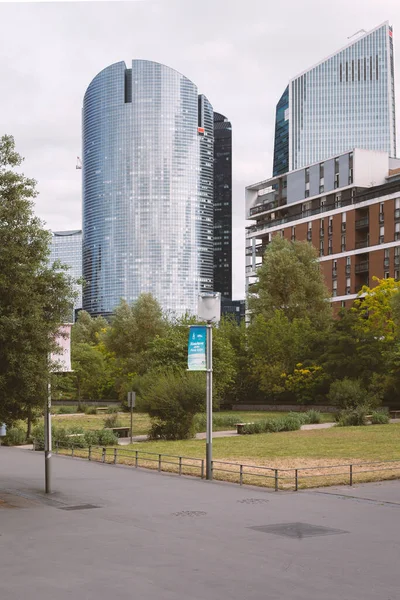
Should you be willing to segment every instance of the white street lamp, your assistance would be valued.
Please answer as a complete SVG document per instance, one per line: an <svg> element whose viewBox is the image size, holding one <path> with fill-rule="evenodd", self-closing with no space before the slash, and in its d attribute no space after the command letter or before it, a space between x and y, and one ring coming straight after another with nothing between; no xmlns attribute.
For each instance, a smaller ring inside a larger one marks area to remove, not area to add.
<svg viewBox="0 0 400 600"><path fill-rule="evenodd" d="M212 395L212 323L219 323L221 315L221 294L218 292L204 292L199 294L198 301L198 318L207 322L206 364L207 380L206 411L207 420L206 433L206 479L212 480L212 416L213 412Z"/></svg>

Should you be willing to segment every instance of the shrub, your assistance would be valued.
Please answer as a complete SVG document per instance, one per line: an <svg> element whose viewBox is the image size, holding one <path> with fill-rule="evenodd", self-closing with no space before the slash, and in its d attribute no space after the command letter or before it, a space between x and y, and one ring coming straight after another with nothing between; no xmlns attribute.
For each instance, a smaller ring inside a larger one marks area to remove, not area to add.
<svg viewBox="0 0 400 600"><path fill-rule="evenodd" d="M361 405L354 408L341 411L338 416L338 426L362 426L366 425L366 417L370 411L370 407L367 405Z"/></svg>
<svg viewBox="0 0 400 600"><path fill-rule="evenodd" d="M389 415L385 412L381 411L375 411L371 413L371 423L374 424L388 424L390 421Z"/></svg>
<svg viewBox="0 0 400 600"><path fill-rule="evenodd" d="M368 404L367 399L367 392L361 385L360 380L353 380L346 378L342 380L336 380L331 384L328 396L329 402L342 410L348 410L353 409L359 406L364 406Z"/></svg>
<svg viewBox="0 0 400 600"><path fill-rule="evenodd" d="M78 413L82 413L87 414L88 410L89 407L85 404L79 404L77 407L77 411Z"/></svg>
<svg viewBox="0 0 400 600"><path fill-rule="evenodd" d="M303 414L305 414L306 415L308 424L320 424L322 421L322 414L318 411L312 409Z"/></svg>
<svg viewBox="0 0 400 600"><path fill-rule="evenodd" d="M12 427L7 430L7 434L2 443L7 446L15 446L24 444L26 441L26 435L24 430L20 427Z"/></svg>
<svg viewBox="0 0 400 600"><path fill-rule="evenodd" d="M294 431L300 429L302 421L295 412L286 416L268 420L245 424L242 430L242 434L269 433L274 433L286 431Z"/></svg>
<svg viewBox="0 0 400 600"><path fill-rule="evenodd" d="M85 446L95 446L99 445L103 446L116 445L118 444L118 439L116 435L112 431L102 430L95 431L87 431L85 434Z"/></svg>
<svg viewBox="0 0 400 600"><path fill-rule="evenodd" d="M75 407L71 406L58 406L60 407L56 407L56 413L59 414L73 414L75 413L77 409Z"/></svg>
<svg viewBox="0 0 400 600"><path fill-rule="evenodd" d="M104 427L107 428L111 428L118 427L120 423L119 420L118 414L116 413L115 413L110 416L105 418L104 423Z"/></svg>
<svg viewBox="0 0 400 600"><path fill-rule="evenodd" d="M233 415L213 414L213 426L220 428L227 429L227 430L236 428L236 424L240 421L240 415L237 416ZM204 432L206 429L206 421L207 421L205 413L200 413L195 416L194 421L194 427L196 432Z"/></svg>
<svg viewBox="0 0 400 600"><path fill-rule="evenodd" d="M119 412L120 411L120 407L118 406L110 406L108 407L107 408L107 413L110 414L115 414Z"/></svg>
<svg viewBox="0 0 400 600"><path fill-rule="evenodd" d="M152 424L149 434L151 439L166 439L170 440L185 439L192 437L194 433L194 417L204 404L205 396L205 383L203 374L193 373L166 371L158 373L153 373L147 379L147 384L142 393L141 408L149 413L152 420Z"/></svg>
<svg viewBox="0 0 400 600"><path fill-rule="evenodd" d="M86 410L86 414L89 415L96 415L97 413L96 407L94 406L88 406Z"/></svg>

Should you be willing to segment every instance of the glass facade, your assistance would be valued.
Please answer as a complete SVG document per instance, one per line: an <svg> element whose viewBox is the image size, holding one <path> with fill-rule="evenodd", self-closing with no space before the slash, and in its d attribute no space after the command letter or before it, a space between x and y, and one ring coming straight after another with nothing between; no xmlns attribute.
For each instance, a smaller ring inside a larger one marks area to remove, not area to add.
<svg viewBox="0 0 400 600"><path fill-rule="evenodd" d="M288 114L289 136L285 139L285 123L282 118L285 97L284 93L277 107L274 164L274 174L281 174L287 151L289 157L288 170L294 170L326 159L332 156L357 148L388 152L390 156L396 156L395 103L393 41L392 29L387 22L357 38L347 46L290 81Z"/></svg>
<svg viewBox="0 0 400 600"><path fill-rule="evenodd" d="M274 176L286 173L289 169L289 86L287 86L278 103L276 109L275 134L274 146L273 175Z"/></svg>
<svg viewBox="0 0 400 600"><path fill-rule="evenodd" d="M197 311L197 292L213 289L213 110L207 98L198 95L197 87L183 75L164 65L144 60L133 60L131 70L122 62L109 66L96 76L86 91L83 108L83 275L86 283L82 306L91 314L111 314L122 298L131 303L142 293L152 293L164 309L178 315Z"/></svg>
<svg viewBox="0 0 400 600"><path fill-rule="evenodd" d="M82 279L82 230L75 230L73 231L60 231L52 233L52 238L50 255L49 260L50 264L59 261L70 268L68 272L74 279ZM78 295L74 303L74 310L82 308L82 285L76 285L76 289Z"/></svg>
<svg viewBox="0 0 400 600"><path fill-rule="evenodd" d="M221 293L222 298L232 298L232 127L230 122L224 115L214 112L214 290Z"/></svg>

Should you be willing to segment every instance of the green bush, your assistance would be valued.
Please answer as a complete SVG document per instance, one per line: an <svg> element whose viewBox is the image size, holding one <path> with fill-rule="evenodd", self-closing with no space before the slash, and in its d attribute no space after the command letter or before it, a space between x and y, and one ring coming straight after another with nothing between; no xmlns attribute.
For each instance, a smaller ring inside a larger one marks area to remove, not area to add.
<svg viewBox="0 0 400 600"><path fill-rule="evenodd" d="M374 424L387 424L391 421L387 412L379 411L375 411L371 413L371 423Z"/></svg>
<svg viewBox="0 0 400 600"><path fill-rule="evenodd" d="M328 395L328 399L332 405L336 406L342 410L350 410L360 406L365 406L368 402L368 395L366 390L362 386L359 380L353 380L346 378L342 380L336 380L331 384Z"/></svg>
<svg viewBox="0 0 400 600"><path fill-rule="evenodd" d="M354 408L340 411L338 415L338 426L365 426L367 421L366 417L370 411L370 407L367 405L361 405Z"/></svg>
<svg viewBox="0 0 400 600"><path fill-rule="evenodd" d="M26 434L24 430L20 427L12 427L7 430L7 434L2 443L6 446L17 446L26 443Z"/></svg>
<svg viewBox="0 0 400 600"><path fill-rule="evenodd" d="M107 413L110 414L115 414L119 412L120 411L120 407L118 406L110 406L108 407L107 408Z"/></svg>
<svg viewBox="0 0 400 600"><path fill-rule="evenodd" d="M286 431L292 431L299 430L302 424L302 420L296 413L292 413L285 416L268 420L245 424L242 430L242 434L267 433L274 433Z"/></svg>
<svg viewBox="0 0 400 600"><path fill-rule="evenodd" d="M102 430L98 430L96 431L87 431L85 434L85 442L86 446L112 446L118 444L118 439L116 435L112 431Z"/></svg>
<svg viewBox="0 0 400 600"><path fill-rule="evenodd" d="M322 414L318 411L312 409L303 414L305 414L307 418L307 424L320 424L322 421Z"/></svg>
<svg viewBox="0 0 400 600"><path fill-rule="evenodd" d="M89 415L96 415L97 413L96 407L94 406L88 406L86 410L86 414Z"/></svg>
<svg viewBox="0 0 400 600"><path fill-rule="evenodd" d="M55 413L58 414L74 414L77 410L77 408L72 406L57 406L59 407L55 407Z"/></svg>
<svg viewBox="0 0 400 600"><path fill-rule="evenodd" d="M75 412L87 414L88 409L89 407L85 404L79 404L77 407L77 411Z"/></svg>
<svg viewBox="0 0 400 600"><path fill-rule="evenodd" d="M106 428L110 428L119 427L120 425L119 417L117 413L114 413L104 419L104 427Z"/></svg>
<svg viewBox="0 0 400 600"><path fill-rule="evenodd" d="M204 407L205 393L205 385L204 374L171 371L149 373L146 381L146 385L142 392L141 409L149 413L152 420L152 424L149 434L152 439L178 440L193 437L194 433L194 420L196 413Z"/></svg>

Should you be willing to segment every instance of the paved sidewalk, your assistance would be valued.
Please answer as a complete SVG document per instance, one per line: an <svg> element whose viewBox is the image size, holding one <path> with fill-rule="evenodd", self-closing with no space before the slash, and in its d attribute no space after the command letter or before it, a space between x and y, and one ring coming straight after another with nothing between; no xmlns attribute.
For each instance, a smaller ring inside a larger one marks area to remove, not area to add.
<svg viewBox="0 0 400 600"><path fill-rule="evenodd" d="M400 550L400 481L361 485L353 488L333 488L295 493L275 493L257 489L95 463L59 456L52 458L54 494L47 498L42 494L44 454L0 447L0 600L125 600L130 597L145 600L361 600L394 600L398 598L398 558Z"/></svg>

